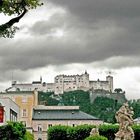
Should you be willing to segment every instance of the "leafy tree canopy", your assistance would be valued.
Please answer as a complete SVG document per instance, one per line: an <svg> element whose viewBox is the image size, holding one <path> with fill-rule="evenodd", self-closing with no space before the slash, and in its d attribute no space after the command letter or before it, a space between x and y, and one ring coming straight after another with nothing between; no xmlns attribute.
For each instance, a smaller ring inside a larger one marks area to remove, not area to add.
<svg viewBox="0 0 140 140"><path fill-rule="evenodd" d="M17 122L8 122L8 124L6 125L0 126L0 140L25 140L23 139L25 134L26 134L26 130L25 126L21 123Z"/></svg>
<svg viewBox="0 0 140 140"><path fill-rule="evenodd" d="M120 88L116 88L114 91L114 92L119 93L123 92L122 91L122 89Z"/></svg>
<svg viewBox="0 0 140 140"><path fill-rule="evenodd" d="M22 17L23 19L23 17L29 10L34 9L39 6L44 5L39 1L41 0L0 0L0 14L2 14L2 13L9 16L14 16L16 17L12 18L7 22L1 25L0 26L0 37L11 38L13 37L15 33L18 28L19 27L14 26L15 23L19 22Z"/></svg>

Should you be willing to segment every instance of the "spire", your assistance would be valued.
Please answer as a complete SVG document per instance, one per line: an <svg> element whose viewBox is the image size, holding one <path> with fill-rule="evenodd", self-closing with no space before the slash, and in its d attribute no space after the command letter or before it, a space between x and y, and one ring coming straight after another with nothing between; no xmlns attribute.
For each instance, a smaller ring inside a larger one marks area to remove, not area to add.
<svg viewBox="0 0 140 140"><path fill-rule="evenodd" d="M87 74L87 70L85 70L85 74Z"/></svg>
<svg viewBox="0 0 140 140"><path fill-rule="evenodd" d="M42 84L42 76L40 76L40 81Z"/></svg>

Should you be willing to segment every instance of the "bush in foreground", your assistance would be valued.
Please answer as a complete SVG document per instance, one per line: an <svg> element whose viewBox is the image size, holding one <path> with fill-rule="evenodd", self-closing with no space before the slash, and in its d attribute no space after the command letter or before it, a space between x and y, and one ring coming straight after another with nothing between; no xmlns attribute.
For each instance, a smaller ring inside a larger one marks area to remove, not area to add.
<svg viewBox="0 0 140 140"><path fill-rule="evenodd" d="M85 139L86 140L108 140L106 137L98 135L94 135L96 136L90 136Z"/></svg>
<svg viewBox="0 0 140 140"><path fill-rule="evenodd" d="M22 123L18 122L8 122L7 125L0 126L0 140L34 140L34 139L33 135L29 132L27 132L25 127Z"/></svg>
<svg viewBox="0 0 140 140"><path fill-rule="evenodd" d="M49 128L48 133L48 137L49 139L47 140L85 140L85 138L89 137L90 133L90 131L96 126L88 125L82 125L80 126L73 127L67 126L54 126L50 128ZM99 133L100 135L105 137L109 140L114 140L115 138L115 132L116 134L119 129L119 126L117 125L112 124L106 125L104 124L99 126ZM140 138L140 125L135 125L131 128L133 128L135 135L135 140L139 140ZM91 139L93 138L89 139L87 140L93 140Z"/></svg>
<svg viewBox="0 0 140 140"><path fill-rule="evenodd" d="M67 140L67 129L70 127L68 126L52 126L54 127L50 127L48 131L48 140Z"/></svg>
<svg viewBox="0 0 140 140"><path fill-rule="evenodd" d="M67 140L83 140L90 135L90 132L93 127L96 127L92 125L81 125L79 126L73 127L69 127L67 130Z"/></svg>

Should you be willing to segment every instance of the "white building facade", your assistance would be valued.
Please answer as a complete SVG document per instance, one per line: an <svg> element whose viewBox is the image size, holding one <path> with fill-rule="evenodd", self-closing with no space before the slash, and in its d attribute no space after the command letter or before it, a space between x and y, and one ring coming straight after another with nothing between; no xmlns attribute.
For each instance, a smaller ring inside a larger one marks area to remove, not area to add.
<svg viewBox="0 0 140 140"><path fill-rule="evenodd" d="M113 78L112 76L108 76L106 77L106 81L100 81L99 79L96 81L90 81L89 79L89 75L86 71L84 74L78 75L59 75L55 77L55 94L63 94L64 92L78 90L84 90L84 91L100 89L106 90L112 92L113 90Z"/></svg>
<svg viewBox="0 0 140 140"><path fill-rule="evenodd" d="M54 83L48 83L42 82L42 78L40 78L40 81L35 81L31 83L22 84L17 83L16 81L12 82L12 87L11 87L5 90L8 92L9 91L34 91L32 90L37 89L39 91L50 92L54 92L56 94L63 94L64 92L78 90L84 90L84 91L100 89L106 90L112 92L113 90L113 77L111 76L107 76L105 81L99 80L99 79L96 81L90 81L89 79L89 75L85 70L85 73L80 75L57 75L54 79Z"/></svg>
<svg viewBox="0 0 140 140"><path fill-rule="evenodd" d="M9 98L7 97L0 97L0 105L3 106L4 110L3 122L0 123L0 125L3 125L7 123L7 121L11 121L14 122L19 121L20 111L20 109L18 105Z"/></svg>

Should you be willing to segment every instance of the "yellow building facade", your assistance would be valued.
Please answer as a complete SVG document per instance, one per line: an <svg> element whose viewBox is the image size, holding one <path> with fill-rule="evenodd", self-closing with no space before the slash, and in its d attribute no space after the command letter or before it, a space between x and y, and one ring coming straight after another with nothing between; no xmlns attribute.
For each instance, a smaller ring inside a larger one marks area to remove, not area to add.
<svg viewBox="0 0 140 140"><path fill-rule="evenodd" d="M20 117L19 115L20 120L18 120L24 123L27 128L31 128L32 126L32 111L33 107L37 105L38 103L38 95L37 91L30 92L32 91L27 92L23 91L25 92L21 91L21 92L19 91L15 91L17 92L0 93L0 97L8 97L12 100L19 106L20 110Z"/></svg>

